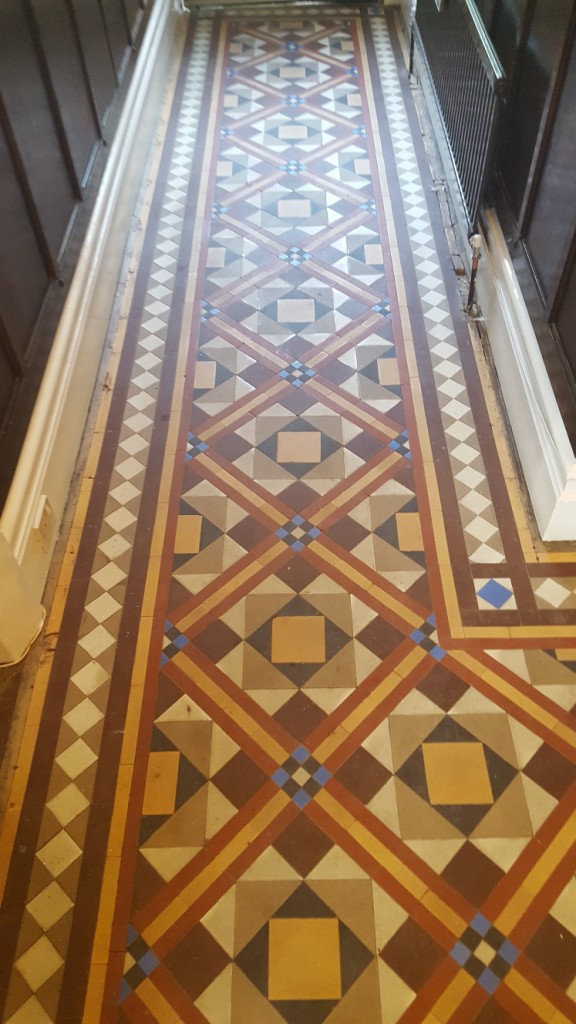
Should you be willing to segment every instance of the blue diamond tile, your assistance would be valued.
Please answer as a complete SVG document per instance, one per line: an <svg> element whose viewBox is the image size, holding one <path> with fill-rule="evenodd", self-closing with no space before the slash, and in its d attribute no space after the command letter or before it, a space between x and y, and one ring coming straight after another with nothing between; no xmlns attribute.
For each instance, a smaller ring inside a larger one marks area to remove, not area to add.
<svg viewBox="0 0 576 1024"><path fill-rule="evenodd" d="M450 955L460 966L464 966L470 957L470 952L461 942L457 942L451 951Z"/></svg>
<svg viewBox="0 0 576 1024"><path fill-rule="evenodd" d="M490 921L488 921L481 913L477 913L471 922L470 927L474 929L480 936L485 936L492 926Z"/></svg>
<svg viewBox="0 0 576 1024"><path fill-rule="evenodd" d="M478 980L478 984L489 994L493 994L500 984L500 980L494 972L487 967L483 972Z"/></svg>
<svg viewBox="0 0 576 1024"><path fill-rule="evenodd" d="M507 939L506 939L498 952L501 958L505 960L507 964L513 965L520 954L520 951Z"/></svg>
<svg viewBox="0 0 576 1024"><path fill-rule="evenodd" d="M500 609L509 599L512 596L513 592L492 578L478 592L478 596L497 609Z"/></svg>
<svg viewBox="0 0 576 1024"><path fill-rule="evenodd" d="M279 767L272 776L272 780L281 788L286 784L290 777L283 767Z"/></svg>
<svg viewBox="0 0 576 1024"><path fill-rule="evenodd" d="M310 754L306 747L300 746L293 752L292 756L299 764L303 764L308 758Z"/></svg>
<svg viewBox="0 0 576 1024"><path fill-rule="evenodd" d="M311 801L311 797L301 788L293 797L293 801L301 810Z"/></svg>

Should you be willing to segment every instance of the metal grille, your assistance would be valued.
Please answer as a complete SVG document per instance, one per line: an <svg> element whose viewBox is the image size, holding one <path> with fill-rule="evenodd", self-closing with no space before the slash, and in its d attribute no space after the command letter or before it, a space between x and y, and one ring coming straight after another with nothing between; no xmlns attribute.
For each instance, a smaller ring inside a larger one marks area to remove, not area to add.
<svg viewBox="0 0 576 1024"><path fill-rule="evenodd" d="M470 228L475 230L479 209L492 169L499 111L505 84L505 75L473 0L440 0L440 10L436 0L418 0L413 28L416 43L425 60L436 96Z"/></svg>

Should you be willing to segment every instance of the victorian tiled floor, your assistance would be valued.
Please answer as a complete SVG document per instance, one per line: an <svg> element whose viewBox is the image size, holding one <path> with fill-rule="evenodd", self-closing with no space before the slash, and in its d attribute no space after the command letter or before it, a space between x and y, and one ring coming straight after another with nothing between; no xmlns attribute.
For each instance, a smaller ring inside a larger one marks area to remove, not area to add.
<svg viewBox="0 0 576 1024"><path fill-rule="evenodd" d="M0 877L5 893L0 966L3 1020L12 1024L381 1024L576 1022L576 553L539 544L532 534L477 336L466 322L390 8L285 5L217 13L190 24L161 155L152 170L102 398L49 624L50 641L38 673L2 834Z"/></svg>

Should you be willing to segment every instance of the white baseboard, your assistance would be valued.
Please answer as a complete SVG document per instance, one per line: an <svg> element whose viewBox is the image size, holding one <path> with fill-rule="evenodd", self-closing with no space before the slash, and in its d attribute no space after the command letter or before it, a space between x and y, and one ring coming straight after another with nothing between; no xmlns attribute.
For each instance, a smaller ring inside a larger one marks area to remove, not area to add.
<svg viewBox="0 0 576 1024"><path fill-rule="evenodd" d="M576 456L572 448L564 425L499 223L493 211L487 211L485 217L487 228L477 284L477 292L488 333L489 341L514 439L541 537L546 541L576 541Z"/></svg>
<svg viewBox="0 0 576 1024"><path fill-rule="evenodd" d="M174 13L171 0L155 0L149 18L93 212L58 327L24 445L0 521L0 535L18 576L18 584L34 606L41 600L72 481L105 341L133 207L143 168L135 168L133 155L144 131L152 132L148 108L158 109L165 82L166 64L181 28L182 16ZM9 639L14 625L0 616L0 651L4 637L13 653ZM145 140L141 151L148 151Z"/></svg>

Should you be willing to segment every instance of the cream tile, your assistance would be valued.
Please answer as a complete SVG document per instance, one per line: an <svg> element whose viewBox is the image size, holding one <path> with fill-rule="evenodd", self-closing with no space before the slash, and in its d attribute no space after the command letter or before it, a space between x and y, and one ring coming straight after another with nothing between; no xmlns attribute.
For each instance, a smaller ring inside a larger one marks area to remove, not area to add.
<svg viewBox="0 0 576 1024"><path fill-rule="evenodd" d="M46 936L42 936L31 948L16 961L16 967L32 991L37 992L47 980L53 976L63 963L63 959Z"/></svg>
<svg viewBox="0 0 576 1024"><path fill-rule="evenodd" d="M47 931L62 918L73 905L72 901L56 881L53 881L32 900L27 906L28 911L43 930Z"/></svg>
<svg viewBox="0 0 576 1024"><path fill-rule="evenodd" d="M68 867L78 859L82 852L80 848L72 838L65 831L61 831L37 852L37 856L40 861L55 878L59 877Z"/></svg>

